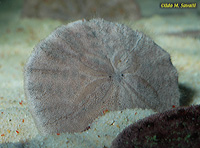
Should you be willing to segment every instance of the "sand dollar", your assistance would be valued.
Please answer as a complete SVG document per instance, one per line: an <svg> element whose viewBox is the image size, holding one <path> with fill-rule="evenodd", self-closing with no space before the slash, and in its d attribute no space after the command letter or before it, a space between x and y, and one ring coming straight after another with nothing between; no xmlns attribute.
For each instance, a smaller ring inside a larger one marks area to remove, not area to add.
<svg viewBox="0 0 200 148"><path fill-rule="evenodd" d="M135 31L124 25L116 23L109 22L102 19L93 19L89 21L81 20L64 25L58 28L54 31L46 38L39 43L34 49L25 67L25 93L29 103L30 110L37 126L41 133L45 134L61 132L82 132L94 119L103 114L105 110L113 111L116 110L122 110L128 108L150 108L156 111L161 112L172 108L172 106L179 106L178 74L171 62L170 55L150 39L142 33Z"/></svg>
<svg viewBox="0 0 200 148"><path fill-rule="evenodd" d="M138 121L132 124L127 127L120 133L118 135L112 142L112 146L109 148L167 148L177 148L175 147L184 148L199 148L200 140L200 123L199 125L200 119L200 105L191 105L193 106L180 107L173 109L160 113L155 114Z"/></svg>

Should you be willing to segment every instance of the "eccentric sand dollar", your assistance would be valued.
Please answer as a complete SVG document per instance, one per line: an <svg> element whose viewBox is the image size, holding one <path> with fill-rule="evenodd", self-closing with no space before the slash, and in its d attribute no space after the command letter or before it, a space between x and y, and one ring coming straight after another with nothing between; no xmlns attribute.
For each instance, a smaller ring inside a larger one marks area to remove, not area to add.
<svg viewBox="0 0 200 148"><path fill-rule="evenodd" d="M132 124L127 127L113 140L111 148L173 148L177 147L182 148L199 148L200 140L200 113L200 105L191 105L193 106L180 107L160 113L155 114L138 121Z"/></svg>
<svg viewBox="0 0 200 148"><path fill-rule="evenodd" d="M35 47L25 67L25 93L29 103L31 113L40 132L44 134L63 132L81 132L96 118L101 115L106 110L112 111L117 110L122 110L128 108L150 108L156 111L161 112L172 108L172 106L179 106L178 74L175 68L172 64L169 54L142 33L135 31L124 25L116 23L109 22L102 19L94 19L89 21L81 20L59 27Z"/></svg>

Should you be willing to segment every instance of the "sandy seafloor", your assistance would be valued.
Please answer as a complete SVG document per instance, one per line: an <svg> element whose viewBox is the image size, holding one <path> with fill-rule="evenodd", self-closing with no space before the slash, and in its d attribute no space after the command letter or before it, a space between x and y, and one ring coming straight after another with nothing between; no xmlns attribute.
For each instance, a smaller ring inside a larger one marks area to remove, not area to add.
<svg viewBox="0 0 200 148"><path fill-rule="evenodd" d="M92 124L90 129L82 133L68 134L69 133L55 135L46 137L40 136L32 118L28 110L27 102L24 95L23 84L23 68L34 46L42 39L49 35L56 27L69 22L64 22L47 19L24 19L20 18L20 12L16 12L12 15L12 12L4 14L2 12L0 15L0 147L30 147L34 148L41 147L57 147L82 148L86 147L91 148L106 148L110 147L112 141L123 128L140 119L154 113L152 110L143 110L139 109L111 112L106 113L105 116L100 117ZM142 19L138 21L119 21L135 29L137 29L142 31L152 38L160 46L171 54L172 62L177 69L179 74L179 84L182 91L181 104L186 106L194 104L200 104L200 22L200 16L190 14L182 16L164 16L155 15L151 17ZM179 33L189 29L191 33Z"/></svg>

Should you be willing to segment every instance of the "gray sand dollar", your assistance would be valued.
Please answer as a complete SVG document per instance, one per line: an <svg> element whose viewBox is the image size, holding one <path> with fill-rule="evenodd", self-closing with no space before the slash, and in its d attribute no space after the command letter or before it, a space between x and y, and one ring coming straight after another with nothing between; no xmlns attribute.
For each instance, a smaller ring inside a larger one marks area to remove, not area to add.
<svg viewBox="0 0 200 148"><path fill-rule="evenodd" d="M103 115L105 110L113 111L116 110L122 110L128 108L147 108L155 111L160 112L170 109L174 106L179 106L178 76L177 71L171 62L170 55L148 37L141 33L121 24L109 22L102 19L93 19L89 21L81 20L64 25L58 28L36 46L29 59L25 67L25 78L24 82L25 88L25 92L29 105L30 111L40 132L43 134L66 132L81 132L97 117Z"/></svg>

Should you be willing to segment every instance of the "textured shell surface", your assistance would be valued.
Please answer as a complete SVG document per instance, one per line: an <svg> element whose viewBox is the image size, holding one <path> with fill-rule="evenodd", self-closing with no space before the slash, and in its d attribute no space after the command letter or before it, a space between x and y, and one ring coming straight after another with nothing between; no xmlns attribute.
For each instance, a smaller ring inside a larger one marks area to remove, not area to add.
<svg viewBox="0 0 200 148"><path fill-rule="evenodd" d="M140 120L134 123L127 127L113 140L111 148L168 148L176 148L174 147L183 148L199 148L200 140L200 113L200 105L194 105L190 106L184 107L179 107L160 113L155 114Z"/></svg>
<svg viewBox="0 0 200 148"><path fill-rule="evenodd" d="M29 58L25 67L24 80L25 93L28 101L30 110L37 126L41 133L46 134L61 132L81 132L97 117L103 115L104 110L114 111L115 110L122 110L128 108L149 108L155 111L160 112L171 109L173 105L179 106L178 74L171 62L170 55L149 38L142 33L133 30L125 25L106 21L102 19L93 19L89 21L81 20L59 27L37 45Z"/></svg>

